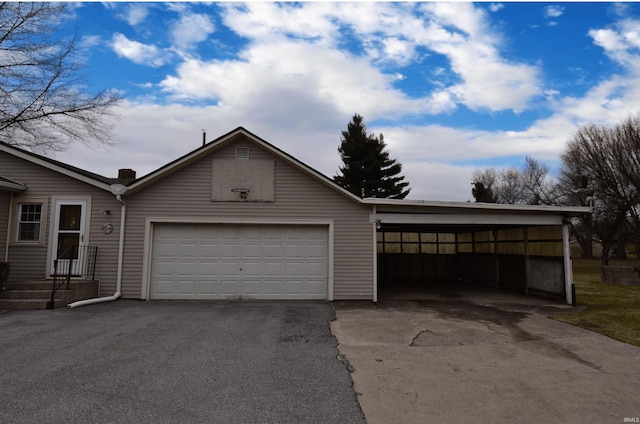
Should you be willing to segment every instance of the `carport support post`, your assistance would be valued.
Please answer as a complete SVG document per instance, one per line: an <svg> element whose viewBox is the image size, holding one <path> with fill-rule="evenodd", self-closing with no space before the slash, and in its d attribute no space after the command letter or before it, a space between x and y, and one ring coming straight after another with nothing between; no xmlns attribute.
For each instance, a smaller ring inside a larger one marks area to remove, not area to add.
<svg viewBox="0 0 640 424"><path fill-rule="evenodd" d="M525 278L525 293L529 295L530 263L529 259L530 255L529 246L528 227L523 227L524 250L524 256Z"/></svg>
<svg viewBox="0 0 640 424"><path fill-rule="evenodd" d="M492 235L493 233L494 243L494 248L495 270L495 280L496 287L500 288L500 260L498 250L499 252L499 246L498 239L499 235L498 230L493 230Z"/></svg>
<svg viewBox="0 0 640 424"><path fill-rule="evenodd" d="M568 221L564 219L562 228L563 242L564 273L565 284L566 303L570 305L574 305L573 290L572 266L571 262L570 249L570 245L569 230Z"/></svg>

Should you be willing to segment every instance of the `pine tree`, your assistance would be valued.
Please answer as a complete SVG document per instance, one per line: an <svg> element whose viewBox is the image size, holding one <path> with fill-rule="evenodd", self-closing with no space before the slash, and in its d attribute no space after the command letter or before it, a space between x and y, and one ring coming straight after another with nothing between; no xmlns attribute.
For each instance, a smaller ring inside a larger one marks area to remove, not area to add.
<svg viewBox="0 0 640 424"><path fill-rule="evenodd" d="M357 196L362 197L402 199L406 197L410 191L409 183L404 181L405 177L400 175L402 168L401 164L390 158L382 134L378 137L372 134L367 134L362 115L355 114L352 121L348 123L347 131L342 131L342 137L341 144L338 150L343 162L339 175L334 176L334 181L339 185Z"/></svg>

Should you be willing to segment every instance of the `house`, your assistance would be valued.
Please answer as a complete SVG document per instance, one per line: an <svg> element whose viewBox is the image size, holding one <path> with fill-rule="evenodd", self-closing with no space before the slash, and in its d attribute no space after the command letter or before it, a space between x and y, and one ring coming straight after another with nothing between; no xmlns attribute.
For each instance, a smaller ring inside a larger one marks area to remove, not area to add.
<svg viewBox="0 0 640 424"><path fill-rule="evenodd" d="M99 281L99 298L76 303L72 306L122 297L136 299L261 299L378 300L379 294L402 284L417 290L428 290L432 284L461 279L563 297L568 303L573 302L567 219L590 211L583 207L550 207L376 199L361 199L336 185L333 181L245 129L240 127L138 179L132 170L120 170L118 178L108 178L4 144L0 144L0 251L11 266L9 284L54 278L63 269L73 278Z"/></svg>

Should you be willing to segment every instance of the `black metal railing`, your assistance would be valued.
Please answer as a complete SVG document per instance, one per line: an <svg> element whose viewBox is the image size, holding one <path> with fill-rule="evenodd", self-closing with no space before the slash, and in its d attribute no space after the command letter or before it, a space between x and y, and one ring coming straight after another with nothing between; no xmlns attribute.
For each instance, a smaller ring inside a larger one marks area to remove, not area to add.
<svg viewBox="0 0 640 424"><path fill-rule="evenodd" d="M51 299L48 303L48 309L55 309L55 293L65 285L65 290L69 290L69 285L72 277L77 276L83 276L87 279L94 280L97 256L97 246L93 246L71 245L54 259Z"/></svg>

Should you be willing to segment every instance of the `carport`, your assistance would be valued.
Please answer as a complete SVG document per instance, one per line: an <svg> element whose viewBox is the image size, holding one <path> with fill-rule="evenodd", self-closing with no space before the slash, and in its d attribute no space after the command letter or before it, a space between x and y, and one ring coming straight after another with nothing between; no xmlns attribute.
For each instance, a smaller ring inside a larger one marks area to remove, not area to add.
<svg viewBox="0 0 640 424"><path fill-rule="evenodd" d="M479 287L488 286L514 290L522 293L555 297L564 300L571 305L574 301L568 224L572 218L591 212L588 207L571 207L416 201L379 199L367 199L375 207L369 221L375 226L376 262L376 302L379 295L392 290L408 290L412 292L424 292L448 286L453 287L461 282Z"/></svg>

